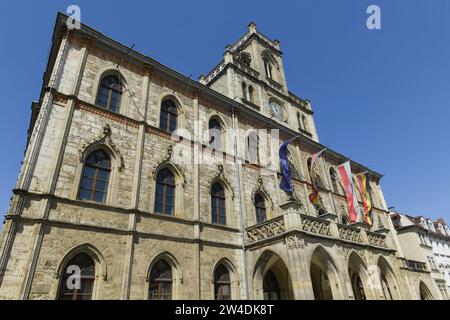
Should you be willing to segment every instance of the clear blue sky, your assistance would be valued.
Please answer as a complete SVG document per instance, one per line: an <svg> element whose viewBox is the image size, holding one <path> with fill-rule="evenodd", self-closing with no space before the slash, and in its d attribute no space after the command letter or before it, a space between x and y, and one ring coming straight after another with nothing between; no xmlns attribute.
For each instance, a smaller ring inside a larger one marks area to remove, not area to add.
<svg viewBox="0 0 450 320"><path fill-rule="evenodd" d="M391 1L372 0L232 1L165 1L163 5L152 1L18 1L0 1L0 59L2 75L0 79L1 106L0 129L0 178L0 214L6 212L22 159L30 115L31 101L38 98L57 10L65 12L68 5L77 3L82 9L82 22L125 44L135 44L135 49L195 79L202 73L208 72L221 58L226 44L233 42L245 32L247 24L252 20L256 22L260 31L281 41L289 89L301 97L311 99L321 142L365 165L384 174L382 185L388 204L405 213L446 218L450 224L450 173L448 163L450 156L450 0ZM366 27L366 9L370 3L380 5L382 12L382 30L370 32Z"/></svg>

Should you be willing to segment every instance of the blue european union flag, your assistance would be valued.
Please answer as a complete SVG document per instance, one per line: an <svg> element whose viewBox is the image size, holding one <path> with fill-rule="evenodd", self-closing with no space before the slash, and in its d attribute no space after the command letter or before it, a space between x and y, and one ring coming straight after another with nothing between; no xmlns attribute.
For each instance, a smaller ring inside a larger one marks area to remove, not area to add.
<svg viewBox="0 0 450 320"><path fill-rule="evenodd" d="M281 189L288 193L292 193L293 189L290 170L289 165L287 150L289 144L298 138L300 136L296 136L286 141L280 146L279 151L280 164L282 177L281 179L280 186Z"/></svg>

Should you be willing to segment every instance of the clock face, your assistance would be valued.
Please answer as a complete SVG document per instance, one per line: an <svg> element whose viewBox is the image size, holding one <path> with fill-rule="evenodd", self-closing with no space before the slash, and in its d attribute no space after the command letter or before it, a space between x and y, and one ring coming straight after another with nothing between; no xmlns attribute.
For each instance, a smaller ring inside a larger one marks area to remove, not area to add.
<svg viewBox="0 0 450 320"><path fill-rule="evenodd" d="M270 104L270 109L272 113L278 120L283 121L284 119L284 110L282 106L281 106L277 103L273 101Z"/></svg>

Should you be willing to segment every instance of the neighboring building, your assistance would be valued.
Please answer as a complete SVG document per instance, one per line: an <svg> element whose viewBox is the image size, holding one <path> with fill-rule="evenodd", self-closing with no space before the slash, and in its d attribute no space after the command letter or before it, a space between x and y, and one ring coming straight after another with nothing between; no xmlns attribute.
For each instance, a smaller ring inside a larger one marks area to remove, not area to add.
<svg viewBox="0 0 450 320"><path fill-rule="evenodd" d="M450 234L450 230L447 224L443 219L439 219L434 223L429 219L427 220L428 228L428 235L432 245L435 260L438 268L443 275L446 283L448 299L450 299Z"/></svg>
<svg viewBox="0 0 450 320"><path fill-rule="evenodd" d="M441 299L450 299L449 275L450 267L450 234L447 226L441 218L435 224L430 220L422 216L414 217L408 215L397 213L392 213L391 218L397 233L397 237L400 243L400 251L403 255L411 272L422 273L430 273L438 291ZM423 297L427 295L426 290L419 293Z"/></svg>
<svg viewBox="0 0 450 320"><path fill-rule="evenodd" d="M373 206L374 226L346 225L347 203L335 167L346 161L346 157L328 148L313 170L320 189L321 205L315 208L307 199L312 189L306 163L310 155L323 149L317 134L310 102L288 91L279 42L262 35L252 22L243 37L227 48L222 61L198 83L84 25L78 30L66 30L66 15L58 14L39 103L33 103L27 150L2 232L0 264L0 298L25 299L359 299L419 299L419 287L428 292L426 298L438 298L429 273L421 273L420 282L409 278L403 259L398 254L398 245L380 185L381 174L351 160L352 173L368 172ZM273 135L279 130L281 141L300 135L288 148L295 192L292 197L279 189L278 139L272 139L255 130L268 128ZM78 270L81 274L81 288L67 287L67 280ZM219 158L228 162L199 164L199 156ZM228 129L243 129L237 138L226 139ZM197 123L214 131L201 131ZM174 50L184 51L174 43ZM177 161L185 157L190 161Z"/></svg>

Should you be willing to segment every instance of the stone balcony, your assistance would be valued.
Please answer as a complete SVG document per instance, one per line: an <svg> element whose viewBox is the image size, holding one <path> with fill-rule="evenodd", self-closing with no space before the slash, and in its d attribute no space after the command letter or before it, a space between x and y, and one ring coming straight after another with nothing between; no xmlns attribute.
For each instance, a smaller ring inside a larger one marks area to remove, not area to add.
<svg viewBox="0 0 450 320"><path fill-rule="evenodd" d="M419 272L426 272L428 271L426 263L412 260L405 259L407 260L404 260L405 265L404 268L408 270Z"/></svg>
<svg viewBox="0 0 450 320"><path fill-rule="evenodd" d="M269 241L274 238L282 237L291 232L300 232L306 235L321 238L325 238L332 241L346 242L362 246L366 246L388 250L393 250L388 243L386 234L388 230L384 229L376 231L368 231L363 223L358 223L351 225L344 225L336 222L336 216L333 214L327 214L317 217L301 214L297 203L292 202L282 206L283 215L250 227L246 229L246 241L247 245L252 245L261 242Z"/></svg>

